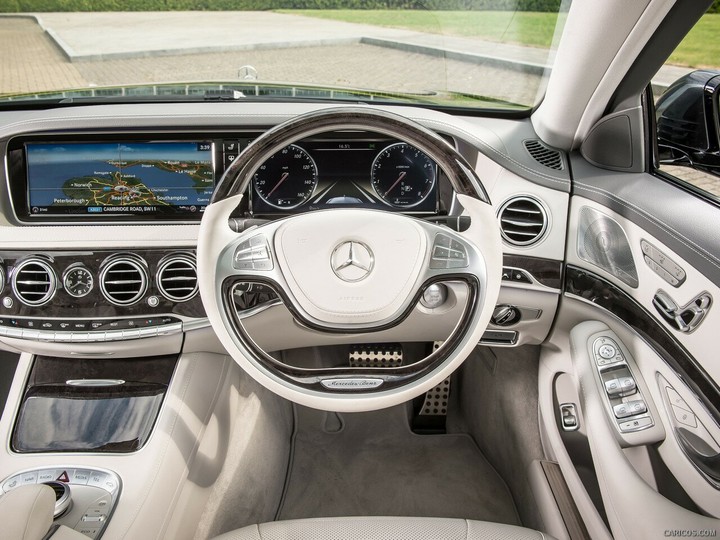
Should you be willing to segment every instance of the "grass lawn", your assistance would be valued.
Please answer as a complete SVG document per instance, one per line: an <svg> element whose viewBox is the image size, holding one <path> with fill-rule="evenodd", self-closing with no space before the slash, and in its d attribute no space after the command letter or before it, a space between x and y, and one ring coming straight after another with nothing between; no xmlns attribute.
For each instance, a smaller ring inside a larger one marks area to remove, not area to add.
<svg viewBox="0 0 720 540"><path fill-rule="evenodd" d="M551 13L477 11L471 12L461 11L383 10L279 10L280 12L350 22L436 33L541 47L549 47L552 41L555 25L558 15ZM720 67L720 14L708 14L703 17L670 58L669 62L674 64L695 67Z"/></svg>

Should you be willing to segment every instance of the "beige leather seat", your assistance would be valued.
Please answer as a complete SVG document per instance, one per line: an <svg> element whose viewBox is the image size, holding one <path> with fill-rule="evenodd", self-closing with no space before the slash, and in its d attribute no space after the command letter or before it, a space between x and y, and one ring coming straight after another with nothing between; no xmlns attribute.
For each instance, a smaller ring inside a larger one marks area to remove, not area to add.
<svg viewBox="0 0 720 540"><path fill-rule="evenodd" d="M3 540L41 540L45 538L49 540L88 540L86 536L65 526L60 527L54 530L52 536L46 537L53 524L53 515L55 503L55 495L53 489L46 485L41 484L22 486L17 488L0 497L0 522L2 526L2 532L0 536Z"/></svg>
<svg viewBox="0 0 720 540"><path fill-rule="evenodd" d="M519 527L494 523L459 519L432 518L374 517L345 517L341 518L321 518L273 522L245 527L218 536L213 540L553 540L548 536L536 531Z"/></svg>
<svg viewBox="0 0 720 540"><path fill-rule="evenodd" d="M273 522L250 526L220 535L213 540L553 540L542 533L519 527L494 523L457 519L435 518L373 517L346 517L342 518L322 518ZM0 498L0 521L3 525L2 540L83 540L88 538L73 530L63 526L51 531L53 510L55 501L54 493L50 487L43 485L29 485L14 489ZM47 537L48 532L52 532L51 536Z"/></svg>

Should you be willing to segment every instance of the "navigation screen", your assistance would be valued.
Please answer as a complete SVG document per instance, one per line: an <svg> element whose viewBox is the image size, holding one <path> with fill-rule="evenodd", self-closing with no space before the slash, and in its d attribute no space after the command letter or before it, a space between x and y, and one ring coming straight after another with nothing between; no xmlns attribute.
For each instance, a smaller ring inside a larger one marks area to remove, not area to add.
<svg viewBox="0 0 720 540"><path fill-rule="evenodd" d="M116 143L26 143L28 180L28 208L30 216L95 215L128 215L162 219L164 217L179 216L198 219L208 204L214 188L212 146L211 142L124 142Z"/></svg>

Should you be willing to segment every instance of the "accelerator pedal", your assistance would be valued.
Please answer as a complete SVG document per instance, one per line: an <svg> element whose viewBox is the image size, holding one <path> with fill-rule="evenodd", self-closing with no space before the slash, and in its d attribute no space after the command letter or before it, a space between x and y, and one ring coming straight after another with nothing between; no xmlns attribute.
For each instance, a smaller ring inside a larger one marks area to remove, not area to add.
<svg viewBox="0 0 720 540"><path fill-rule="evenodd" d="M350 367L392 368L402 366L403 362L403 353L402 346L397 343L390 343L388 344L368 344L358 345L350 348L349 355L349 361Z"/></svg>
<svg viewBox="0 0 720 540"><path fill-rule="evenodd" d="M451 379L449 377L442 381L435 387L427 391L424 397L424 400L413 422L413 431L420 433L445 433L445 422L447 414L449 402L449 397L451 386ZM432 347L432 352L434 352L442 346L443 341L434 341Z"/></svg>

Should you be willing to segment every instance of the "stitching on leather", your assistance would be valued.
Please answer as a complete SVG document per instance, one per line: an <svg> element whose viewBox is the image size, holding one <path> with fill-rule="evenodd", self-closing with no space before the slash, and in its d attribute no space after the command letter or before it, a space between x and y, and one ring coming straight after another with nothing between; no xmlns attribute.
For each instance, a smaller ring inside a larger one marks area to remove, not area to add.
<svg viewBox="0 0 720 540"><path fill-rule="evenodd" d="M580 186L586 191L609 197L617 203L638 215L654 225L668 229L668 234L684 245L689 249L705 259L711 264L720 270L719 259L715 258L709 253L693 242L671 226L659 219L651 216L638 207L630 203L626 203L610 192L600 188L577 182L576 185Z"/></svg>
<svg viewBox="0 0 720 540"><path fill-rule="evenodd" d="M35 509L44 490L40 488L37 492L33 501L29 516L33 516L36 514ZM27 519L26 521L22 539L28 538L28 532L30 527L31 519Z"/></svg>
<svg viewBox="0 0 720 540"><path fill-rule="evenodd" d="M413 117L412 119L416 121L434 124L447 127L457 131L468 137L488 151L492 152L498 156L507 160L525 171L550 181L561 184L567 187L570 183L567 179L563 179L530 168L517 161L507 154L504 154L476 136L460 127L437 120L432 120Z"/></svg>
<svg viewBox="0 0 720 540"><path fill-rule="evenodd" d="M164 447L158 456L152 470L147 477L153 479L143 491L142 495L138 499L138 503L132 513L132 517L126 527L121 537L126 538L130 529L135 523L138 518L141 509L146 502L154 485L162 465L169 450L171 440L180 417L180 411L175 411L172 421L167 432L168 437ZM191 362L179 398L183 404L185 398L198 362ZM153 429L158 429L158 425Z"/></svg>

